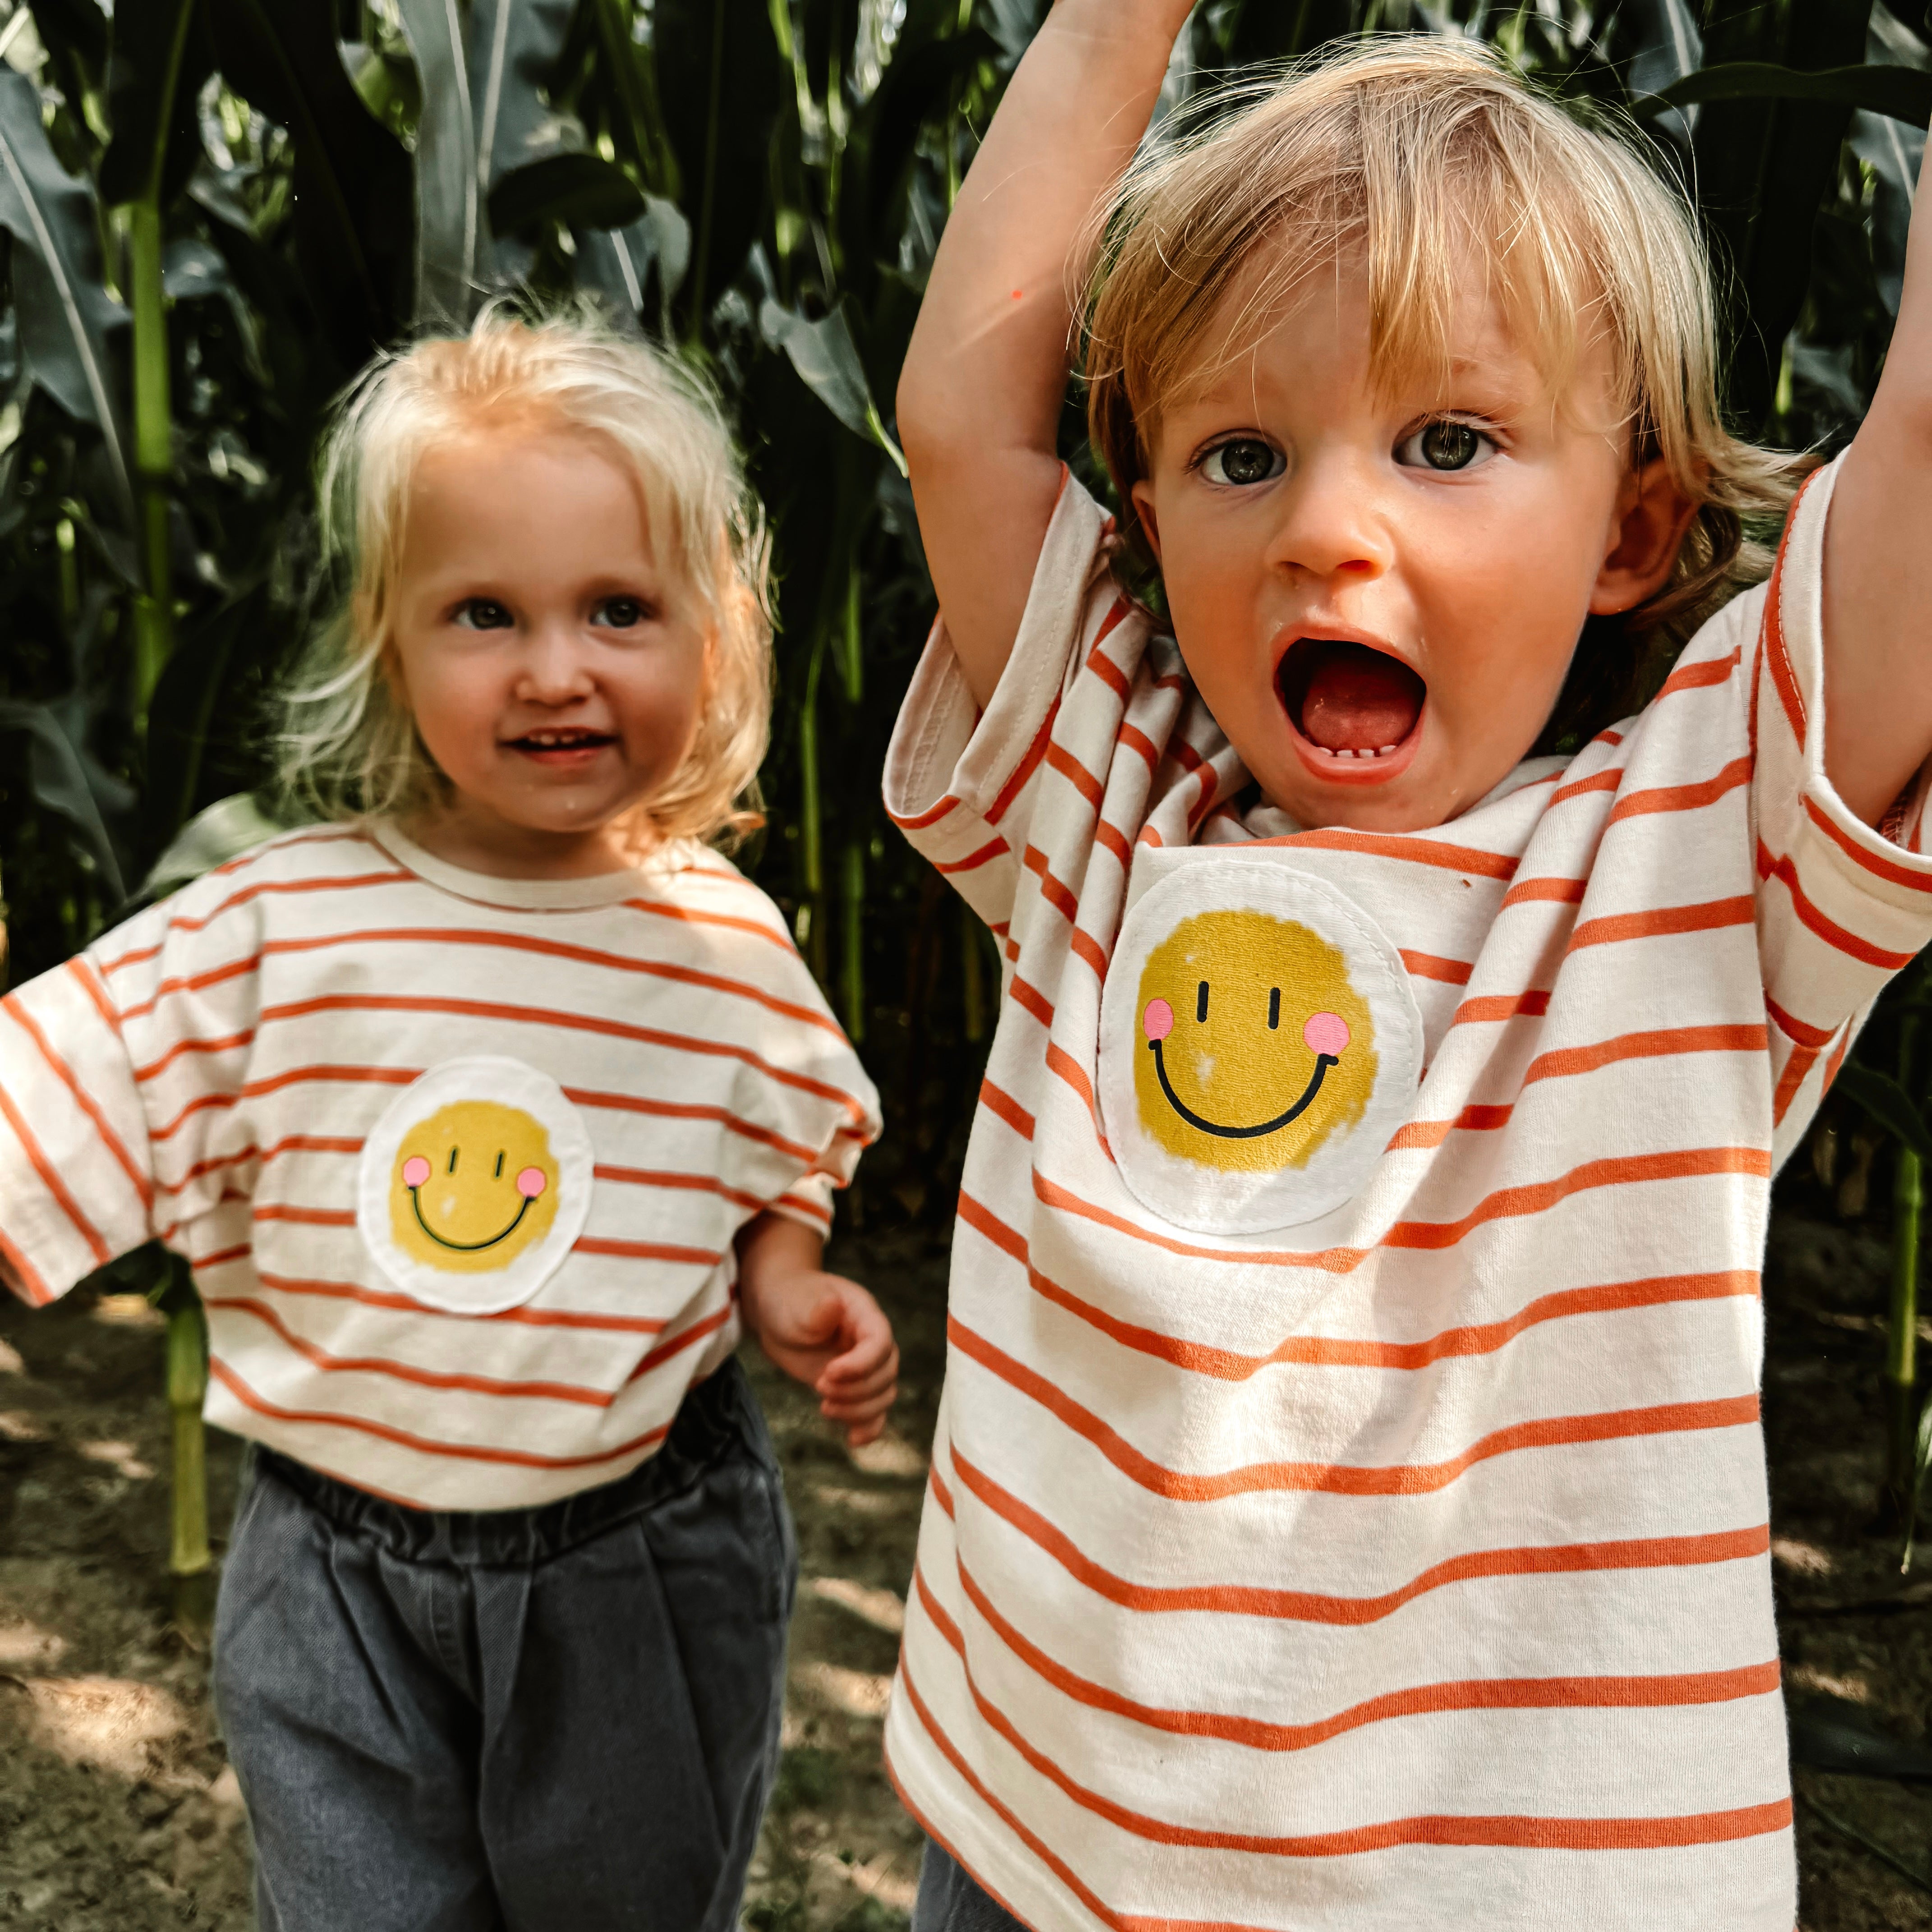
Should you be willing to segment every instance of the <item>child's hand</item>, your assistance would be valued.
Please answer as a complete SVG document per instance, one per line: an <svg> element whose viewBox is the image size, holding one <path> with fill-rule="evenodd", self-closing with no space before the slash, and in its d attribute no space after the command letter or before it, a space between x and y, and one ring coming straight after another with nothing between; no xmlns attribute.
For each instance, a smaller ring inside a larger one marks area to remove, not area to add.
<svg viewBox="0 0 1932 1932"><path fill-rule="evenodd" d="M887 1318L866 1288L818 1268L821 1239L797 1223L767 1214L752 1222L740 1237L740 1298L744 1319L769 1358L788 1375L819 1394L821 1414L844 1430L848 1444L856 1448L878 1437L896 1395L898 1355Z"/></svg>

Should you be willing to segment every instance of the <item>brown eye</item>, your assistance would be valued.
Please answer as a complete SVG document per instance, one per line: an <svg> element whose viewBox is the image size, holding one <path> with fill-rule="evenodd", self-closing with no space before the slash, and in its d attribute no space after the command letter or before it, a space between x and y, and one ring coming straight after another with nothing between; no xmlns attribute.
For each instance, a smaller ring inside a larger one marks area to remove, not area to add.
<svg viewBox="0 0 1932 1932"><path fill-rule="evenodd" d="M1467 422L1437 418L1406 436L1395 451L1396 460L1406 466L1424 468L1440 473L1460 472L1480 466L1498 452L1492 439Z"/></svg>
<svg viewBox="0 0 1932 1932"><path fill-rule="evenodd" d="M1250 486L1271 479L1286 467L1280 453L1257 439L1242 438L1227 442L1211 451L1202 463L1202 472L1210 482L1240 487Z"/></svg>

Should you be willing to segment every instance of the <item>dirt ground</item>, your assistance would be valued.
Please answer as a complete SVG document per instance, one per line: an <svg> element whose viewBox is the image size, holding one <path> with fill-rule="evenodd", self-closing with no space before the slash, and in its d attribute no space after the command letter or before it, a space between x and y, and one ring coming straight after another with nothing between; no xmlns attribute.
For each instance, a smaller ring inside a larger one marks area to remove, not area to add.
<svg viewBox="0 0 1932 1932"><path fill-rule="evenodd" d="M250 1925L245 1824L236 1784L210 1720L205 1649L175 1622L166 1578L166 1445L158 1322L139 1300L83 1294L36 1316L0 1297L0 1925L44 1932L245 1932ZM890 1932L906 1924L921 1846L879 1768L878 1735L901 1622L943 1358L944 1241L906 1234L847 1242L833 1263L869 1283L893 1315L904 1353L904 1396L889 1438L854 1458L825 1434L806 1399L758 1361L751 1363L785 1465L803 1558L780 1784L755 1867L745 1917L753 1932ZM1880 1448L1871 1392L1881 1354L1885 1254L1872 1236L1784 1214L1774 1228L1767 1276L1767 1412L1784 1654L1791 1690L1849 1697L1902 1738L1923 1738L1932 1719L1932 1586L1918 1582L1901 1609L1897 1546L1870 1527ZM1932 1891L1916 1888L1826 1816L1932 1876L1932 1791L1802 1770L1797 1772L1804 1932L1932 1928ZM210 1453L214 1521L230 1512L238 1445L216 1436Z"/></svg>

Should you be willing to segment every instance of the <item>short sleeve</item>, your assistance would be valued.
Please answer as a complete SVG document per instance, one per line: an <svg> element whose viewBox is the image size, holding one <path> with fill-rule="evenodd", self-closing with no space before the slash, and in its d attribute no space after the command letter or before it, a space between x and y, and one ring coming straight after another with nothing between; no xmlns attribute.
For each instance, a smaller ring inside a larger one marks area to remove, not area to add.
<svg viewBox="0 0 1932 1932"><path fill-rule="evenodd" d="M1822 596L1823 539L1836 465L1809 479L1789 519L1754 643L1750 693L1756 926L1776 1076L1777 1152L1782 1156L1816 1108L1864 1011L1886 983L1932 938L1932 860L1923 854L1927 787L1923 772L1878 831L1864 824L1840 800L1824 770L1825 708Z"/></svg>
<svg viewBox="0 0 1932 1932"><path fill-rule="evenodd" d="M0 1000L0 1253L17 1288L37 1304L56 1299L89 1272L142 1243L151 1234L154 1198L150 1137L132 1063L115 1008L94 961L84 955L28 982Z"/></svg>
<svg viewBox="0 0 1932 1932"><path fill-rule="evenodd" d="M929 638L899 713L887 757L884 784L886 809L911 843L946 876L996 933L1004 932L1013 910L1041 778L1064 694L1071 686L1093 637L1122 600L1105 562L1110 524L1104 511L1070 474L1066 474L1042 546L1018 634L994 694L982 716L975 704L940 616Z"/></svg>

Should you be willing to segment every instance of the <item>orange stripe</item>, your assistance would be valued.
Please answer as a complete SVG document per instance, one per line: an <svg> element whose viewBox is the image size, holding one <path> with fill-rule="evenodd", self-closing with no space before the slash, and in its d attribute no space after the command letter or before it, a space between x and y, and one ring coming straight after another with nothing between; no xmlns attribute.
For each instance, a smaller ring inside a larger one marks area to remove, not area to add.
<svg viewBox="0 0 1932 1932"><path fill-rule="evenodd" d="M1049 766L1067 778L1096 812L1101 806L1103 794L1100 782L1062 746L1057 742L1050 746L1046 755Z"/></svg>
<svg viewBox="0 0 1932 1932"><path fill-rule="evenodd" d="M298 1150L359 1154L364 1143L360 1138L298 1136L286 1136L265 1150L254 1144L236 1153L205 1160L189 1168L178 1180L157 1182L159 1192L176 1196L204 1175L257 1159L263 1166L286 1151Z"/></svg>
<svg viewBox="0 0 1932 1932"><path fill-rule="evenodd" d="M1822 1084L1822 1091L1828 1092L1836 1078L1850 1044L1851 1038L1850 1030L1846 1028L1841 1031L1836 1046L1828 1060Z"/></svg>
<svg viewBox="0 0 1932 1932"><path fill-rule="evenodd" d="M1802 694L1786 649L1781 617L1781 584L1788 543L1803 496L1816 476L1807 479L1794 498L1786 518L1784 532L1768 590L1761 631L1772 682L1795 740L1802 746L1806 736L1806 716Z"/></svg>
<svg viewBox="0 0 1932 1932"><path fill-rule="evenodd" d="M261 1285L276 1292L350 1301L370 1306L445 1319L481 1321L594 1332L656 1336L667 1325L664 1319L521 1306L482 1316L464 1314L421 1302L398 1292L365 1288L356 1284L324 1280L302 1280L262 1271L257 1277ZM196 1272L248 1258L251 1250L238 1245L197 1259L191 1264Z"/></svg>
<svg viewBox="0 0 1932 1932"><path fill-rule="evenodd" d="M1025 755L984 814L986 823L998 825L1019 794L1046 754L1061 700L1056 695Z"/></svg>
<svg viewBox="0 0 1932 1932"><path fill-rule="evenodd" d="M18 1245L6 1234L4 1230L0 1230L0 1258L4 1259L10 1272L12 1286L16 1284L31 1306L44 1306L57 1298Z"/></svg>
<svg viewBox="0 0 1932 1932"><path fill-rule="evenodd" d="M1466 999L1457 1007L1450 1022L1450 1025L1504 1022L1517 1016L1540 1017L1546 1015L1551 995L1548 991L1533 990L1515 995L1487 995Z"/></svg>
<svg viewBox="0 0 1932 1932"><path fill-rule="evenodd" d="M1796 1044L1821 1049L1831 1041L1839 1029L1816 1027L1799 1020L1766 995L1765 1002L1768 1014L1782 1031Z"/></svg>
<svg viewBox="0 0 1932 1932"><path fill-rule="evenodd" d="M670 1190L698 1191L715 1193L755 1213L762 1210L769 1204L760 1196L729 1186L714 1175L599 1164L592 1167L593 1179L620 1184L630 1184Z"/></svg>
<svg viewBox="0 0 1932 1932"><path fill-rule="evenodd" d="M322 1372L366 1372L380 1375L422 1387L503 1397L553 1400L598 1408L608 1408L615 1399L614 1393L572 1384L538 1381L512 1382L463 1372L431 1370L381 1357L342 1357L323 1348L295 1332L270 1306L250 1297L205 1297L208 1308L248 1315L268 1327L286 1346Z"/></svg>
<svg viewBox="0 0 1932 1932"><path fill-rule="evenodd" d="M109 1002L104 992L80 956L76 956L66 962L67 970L76 979L104 1022L118 1038L121 1034L120 1017Z"/></svg>
<svg viewBox="0 0 1932 1932"><path fill-rule="evenodd" d="M1724 658L1680 666L1672 672L1657 692L1656 698L1660 699L1682 690L1709 687L1726 682L1741 663L1742 646L1737 646Z"/></svg>
<svg viewBox="0 0 1932 1932"><path fill-rule="evenodd" d="M421 1070L318 1064L292 1070L244 1084L236 1094L206 1094L187 1103L166 1126L152 1130L149 1139L157 1143L170 1138L194 1114L208 1108L233 1106L242 1099L254 1097L310 1080L407 1085L420 1076Z"/></svg>
<svg viewBox="0 0 1932 1932"><path fill-rule="evenodd" d="M1118 729L1118 742L1135 752L1147 764L1150 773L1156 770L1161 760L1160 751L1147 735L1133 725L1124 721Z"/></svg>
<svg viewBox="0 0 1932 1932"><path fill-rule="evenodd" d="M1864 964L1888 971L1897 971L1910 963L1915 955L1907 952L1895 952L1876 946L1830 920L1804 893L1795 868L1788 856L1773 857L1761 839L1758 847L1757 868L1762 878L1776 877L1786 886L1797 917L1808 929L1837 950Z"/></svg>
<svg viewBox="0 0 1932 1932"><path fill-rule="evenodd" d="M1405 967L1411 976L1458 986L1468 983L1474 968L1471 962L1448 958L1405 949L1399 949Z"/></svg>
<svg viewBox="0 0 1932 1932"><path fill-rule="evenodd" d="M262 956L302 952L346 945L362 946L384 944L485 946L529 953L690 985L754 1003L777 1015L819 1029L844 1042L844 1035L836 1022L820 1009L782 998L746 981L691 968L527 934L457 928L372 928L310 938L269 941L261 948Z"/></svg>
<svg viewBox="0 0 1932 1932"><path fill-rule="evenodd" d="M1202 1612L1351 1628L1378 1623L1428 1593L1462 1583L1628 1570L1688 1568L1762 1558L1769 1550L1769 1526L1687 1536L1481 1550L1443 1559L1390 1591L1358 1597L1241 1585L1154 1586L1131 1582L1094 1562L1059 1529L950 1446L950 1461L961 1487L1050 1557L1084 1588L1122 1608L1144 1614Z"/></svg>
<svg viewBox="0 0 1932 1932"><path fill-rule="evenodd" d="M393 883L415 882L416 875L406 869L398 869L317 880L263 880L230 895L202 916L180 915L168 920L160 943L123 954L112 962L100 962L98 970L110 976L127 966L156 956L164 948L168 935L177 932L201 932L230 910L266 894L292 894L357 889Z"/></svg>
<svg viewBox="0 0 1932 1932"><path fill-rule="evenodd" d="M1042 1026L1051 1027L1053 1018L1054 1006L1038 991L1016 973L1012 976L1010 992L1013 1000L1036 1019Z"/></svg>
<svg viewBox="0 0 1932 1932"><path fill-rule="evenodd" d="M1088 1112L1100 1148L1110 1162L1114 1159L1102 1126L1094 1090L1087 1075L1065 1051L1049 1040L1045 1056L1047 1068L1081 1097Z"/></svg>
<svg viewBox="0 0 1932 1932"><path fill-rule="evenodd" d="M1729 1840L1789 1828L1791 1816L1790 1799L1717 1813L1624 1819L1458 1815L1418 1816L1319 1834L1278 1838L1178 1826L1127 1808L1080 1784L1030 1742L977 1686L958 1628L927 1595L921 1598L936 1630L958 1656L968 1692L982 1718L1034 1769L1078 1805L1132 1835L1155 1844L1291 1858L1349 1856L1413 1844L1597 1850L1660 1849ZM901 1682L916 1699L910 1672L902 1668Z"/></svg>
<svg viewBox="0 0 1932 1932"><path fill-rule="evenodd" d="M1504 881L1513 878L1520 861L1505 855L1406 835L1384 835L1335 827L1252 842L1256 846L1337 850L1388 858Z"/></svg>
<svg viewBox="0 0 1932 1932"><path fill-rule="evenodd" d="M1610 1158L1582 1163L1554 1180L1495 1190L1460 1220L1395 1222L1376 1245L1385 1248L1438 1250L1452 1246L1474 1228L1492 1220L1534 1215L1578 1193L1608 1186L1736 1173L1769 1178L1771 1156L1766 1149L1718 1146ZM1224 1249L1184 1242L1136 1223L1084 1199L1036 1172L1032 1177L1035 1194L1042 1202L1166 1251L1191 1257L1241 1264L1318 1268L1333 1273L1349 1273L1374 1250L1366 1247L1337 1246L1314 1251Z"/></svg>
<svg viewBox="0 0 1932 1932"><path fill-rule="evenodd" d="M146 1066L130 1070L136 1083L143 1084L160 1073L178 1058L187 1054L220 1052L250 1044L256 1036L254 1028L218 1038L206 1040L190 1038L179 1041L156 1060Z"/></svg>
<svg viewBox="0 0 1932 1932"><path fill-rule="evenodd" d="M144 1214L152 1210L154 1192L148 1176L137 1167L128 1150L91 1095L82 1088L64 1059L59 1054L34 1018L14 994L9 994L0 1004L28 1034L45 1063L67 1088L76 1104L90 1120L109 1152L122 1170L140 1202Z"/></svg>
<svg viewBox="0 0 1932 1932"><path fill-rule="evenodd" d="M720 1331L734 1316L734 1304L728 1301L723 1307L665 1340L645 1356L626 1381L634 1382L660 1366L699 1341Z"/></svg>
<svg viewBox="0 0 1932 1932"><path fill-rule="evenodd" d="M1774 1126L1780 1125L1818 1057L1817 1049L1801 1046L1792 1048L1774 1094L1773 1115Z"/></svg>
<svg viewBox="0 0 1932 1932"><path fill-rule="evenodd" d="M366 1418L286 1408L261 1397L225 1362L211 1354L209 1370L238 1400L256 1412L285 1422L353 1430L431 1456L536 1468L566 1469L597 1466L622 1459L662 1441L670 1431L666 1423L610 1450L568 1457L547 1456L530 1452L449 1442L424 1437Z"/></svg>
<svg viewBox="0 0 1932 1932"><path fill-rule="evenodd" d="M1436 1462L1368 1465L1292 1462L1258 1462L1207 1474L1172 1469L1145 1455L1090 1410L949 1314L946 1330L950 1345L1018 1392L1028 1396L1088 1443L1131 1481L1149 1492L1177 1502L1206 1502L1240 1495L1276 1492L1320 1493L1358 1497L1431 1495L1446 1489L1476 1466L1501 1456L1525 1451L1747 1425L1756 1422L1760 1408L1756 1394L1544 1418L1506 1426L1484 1435L1456 1456Z"/></svg>
<svg viewBox="0 0 1932 1932"><path fill-rule="evenodd" d="M1624 914L1606 915L1581 923L1573 932L1567 950L1573 951L1592 945L1697 932L1754 923L1755 902L1748 895L1726 899Z"/></svg>
<svg viewBox="0 0 1932 1932"><path fill-rule="evenodd" d="M1077 928L1071 934L1070 943L1072 950L1094 974L1097 980L1104 981L1107 969L1107 956L1096 940L1083 929Z"/></svg>
<svg viewBox="0 0 1932 1932"><path fill-rule="evenodd" d="M198 992L254 972L260 965L261 956L258 951L199 974L182 976L160 981L148 998L125 1008L121 1016L124 1022L146 1016L156 1009L162 998L180 992Z"/></svg>
<svg viewBox="0 0 1932 1932"><path fill-rule="evenodd" d="M1582 902L1588 881L1583 879L1544 877L1518 880L1508 889L1502 902L1502 909L1505 910L1520 903L1543 902L1575 904Z"/></svg>
<svg viewBox="0 0 1932 1932"><path fill-rule="evenodd" d="M262 1009L259 1018L261 1027L323 1012L356 1012L430 1013L554 1027L703 1056L736 1060L778 1084L840 1105L854 1122L864 1122L867 1113L862 1102L836 1085L774 1065L746 1047L680 1033L559 1010L466 999L396 994L342 994L320 996Z"/></svg>
<svg viewBox="0 0 1932 1932"><path fill-rule="evenodd" d="M626 908L680 922L740 932L775 945L792 958L799 956L789 934L760 920L677 905L650 899L633 898L620 902Z"/></svg>
<svg viewBox="0 0 1932 1932"><path fill-rule="evenodd" d="M1214 1712L1153 1706L1130 1698L1068 1670L1002 1616L964 1563L956 1560L956 1574L965 1596L1001 1644L1039 1677L1070 1700L1168 1735L1213 1738L1277 1754L1304 1750L1378 1724L1410 1718L1490 1711L1678 1708L1770 1695L1779 1688L1780 1672L1777 1660L1732 1670L1650 1676L1582 1676L1450 1680L1420 1684L1362 1700L1325 1718L1292 1724ZM915 1583L930 1613L946 1614L929 1589L922 1571L915 1568Z"/></svg>
<svg viewBox="0 0 1932 1932"><path fill-rule="evenodd" d="M979 1096L981 1104L1024 1138L1031 1140L1036 1130L1035 1117L988 1078L983 1078Z"/></svg>
<svg viewBox="0 0 1932 1932"><path fill-rule="evenodd" d="M656 1261L709 1268L716 1267L722 1258L721 1252L684 1245L582 1236L573 1245L572 1252L612 1258Z"/></svg>
<svg viewBox="0 0 1932 1932"><path fill-rule="evenodd" d="M1625 775L1625 767L1613 765L1586 778L1560 786L1552 795L1550 804L1552 806L1581 795L1600 792L1615 792L1619 788Z"/></svg>
<svg viewBox="0 0 1932 1932"><path fill-rule="evenodd" d="M788 1190L769 1204L769 1211L781 1211L788 1209L796 1214L801 1214L821 1227L830 1228L834 1219L831 1210L815 1199ZM767 1211L766 1204L755 1202L755 1197L736 1197L755 1204L754 1211ZM736 1190L720 1190L736 1196Z"/></svg>
<svg viewBox="0 0 1932 1932"><path fill-rule="evenodd" d="M888 815L898 827L908 832L922 830L938 823L959 806L961 801L956 796L949 794L944 796L934 806L916 814L902 815L893 812L887 807Z"/></svg>
<svg viewBox="0 0 1932 1932"><path fill-rule="evenodd" d="M98 1264L104 1265L114 1257L111 1250L68 1189L4 1088L0 1088L0 1114L4 1116L44 1186L58 1203L75 1229L87 1244Z"/></svg>
<svg viewBox="0 0 1932 1932"><path fill-rule="evenodd" d="M1496 1131L1506 1125L1514 1113L1513 1106L1466 1106L1452 1119L1410 1122L1392 1136L1385 1150L1389 1153L1432 1149L1441 1145L1456 1131Z"/></svg>
<svg viewBox="0 0 1932 1932"><path fill-rule="evenodd" d="M933 862L936 870L944 874L950 875L974 869L994 859L1009 854L1010 849L1003 838L996 837L962 860L950 862Z"/></svg>
<svg viewBox="0 0 1932 1932"><path fill-rule="evenodd" d="M1750 1270L1670 1275L1550 1292L1530 1301L1512 1316L1485 1324L1455 1326L1414 1343L1292 1334L1264 1354L1249 1354L1185 1340L1114 1316L1034 1269L1024 1236L962 1189L958 1216L1025 1268L1034 1292L1120 1345L1184 1370L1230 1382L1244 1382L1274 1364L1417 1371L1444 1360L1492 1354L1532 1328L1555 1320L1758 1294L1758 1276Z"/></svg>
<svg viewBox="0 0 1932 1932"><path fill-rule="evenodd" d="M1803 807L1813 823L1856 862L1873 875L1922 892L1932 892L1932 877L1924 871L1910 869L1866 850L1822 812L1808 795L1802 799Z"/></svg>
<svg viewBox="0 0 1932 1932"><path fill-rule="evenodd" d="M1622 799L1610 813L1606 824L1612 824L1636 816L1697 809L1708 806L1733 790L1749 783L1754 761L1748 754L1732 761L1712 777L1700 782L1636 791Z"/></svg>
<svg viewBox="0 0 1932 1932"><path fill-rule="evenodd" d="M1042 896L1071 923L1078 920L1078 904L1076 894L1052 874L1046 855L1030 844L1024 849L1022 863L1040 878Z"/></svg>
<svg viewBox="0 0 1932 1932"><path fill-rule="evenodd" d="M723 1126L729 1131L810 1164L818 1160L819 1150L790 1139L729 1112L724 1108L700 1103L683 1103L595 1090L564 1088L565 1096L576 1104L640 1114L654 1118L710 1120Z"/></svg>
<svg viewBox="0 0 1932 1932"><path fill-rule="evenodd" d="M276 1222L302 1225L347 1227L356 1226L356 1215L353 1210L334 1210L283 1203L268 1202L255 1204L251 1209L251 1219L258 1222Z"/></svg>

